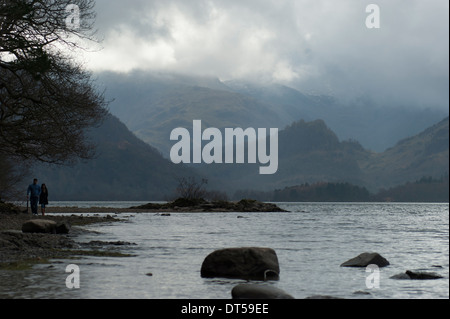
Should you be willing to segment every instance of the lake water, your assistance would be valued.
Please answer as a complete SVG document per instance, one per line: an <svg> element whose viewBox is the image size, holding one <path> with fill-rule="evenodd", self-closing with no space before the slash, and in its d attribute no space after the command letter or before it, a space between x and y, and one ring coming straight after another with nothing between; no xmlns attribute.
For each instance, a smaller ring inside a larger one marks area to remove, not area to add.
<svg viewBox="0 0 450 319"><path fill-rule="evenodd" d="M87 242L94 240L109 241L126 241L137 245L113 247L136 256L123 258L103 257L84 257L72 260L53 260L51 264L40 264L27 271L0 271L0 298L88 298L213 299L231 299L231 288L245 280L223 279L205 279L200 277L200 268L205 257L213 251L222 248L255 246L273 248L277 253L281 270L279 281L255 282L264 285L271 285L284 290L296 298L304 298L314 295L328 295L345 298L377 298L382 299L405 298L449 298L449 204L341 203L277 203L281 207L292 212L286 213L173 213L168 218L151 213L129 213L117 214L124 222L98 224L84 227L88 232L76 237L76 241ZM366 279L373 273L368 273L365 268L344 268L339 265L363 252L378 252L390 262L389 266L380 269L379 289L366 286ZM419 270L438 273L445 278L434 280L396 280L389 277L407 270ZM70 289L66 288L66 267L70 264L76 264L80 270L80 289ZM106 203L53 203L53 205L80 206L78 207L106 206ZM140 204L136 202L111 203L109 207L127 207Z"/></svg>

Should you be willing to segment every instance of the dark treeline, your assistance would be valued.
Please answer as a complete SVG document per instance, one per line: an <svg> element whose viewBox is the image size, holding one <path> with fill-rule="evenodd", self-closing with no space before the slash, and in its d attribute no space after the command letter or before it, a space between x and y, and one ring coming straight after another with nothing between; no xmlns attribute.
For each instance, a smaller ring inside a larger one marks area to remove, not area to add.
<svg viewBox="0 0 450 319"><path fill-rule="evenodd" d="M377 194L373 196L375 201L411 202L449 202L449 176L447 175L435 180L431 177L424 177L413 183L407 183L403 185L391 188L387 190L380 190Z"/></svg>
<svg viewBox="0 0 450 319"><path fill-rule="evenodd" d="M301 185L287 187L270 192L246 191L237 191L234 196L236 198L252 198L263 201L286 202L449 202L449 177L447 175L440 178L424 177L417 181L412 183L407 183L403 185L381 190L377 194L372 194L364 187L357 186L346 182L341 183L323 182L311 184L306 183Z"/></svg>
<svg viewBox="0 0 450 319"><path fill-rule="evenodd" d="M273 196L273 201L298 201L303 202L307 201L318 202L341 202L370 201L370 193L366 188L353 185L349 183L315 183L310 185L306 183L298 186L288 187L282 190L275 190Z"/></svg>

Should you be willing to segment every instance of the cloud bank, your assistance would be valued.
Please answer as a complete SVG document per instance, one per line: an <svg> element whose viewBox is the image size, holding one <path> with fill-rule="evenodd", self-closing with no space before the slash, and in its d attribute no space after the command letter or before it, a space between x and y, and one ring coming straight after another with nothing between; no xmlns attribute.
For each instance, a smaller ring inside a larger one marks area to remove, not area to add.
<svg viewBox="0 0 450 319"><path fill-rule="evenodd" d="M449 66L449 2L445 0L376 0L369 2L357 0L246 0L212 0L187 1L183 0L123 1L97 0L97 27L102 49L94 52L86 52L83 59L92 71L105 71L128 72L134 70L165 71L217 77L223 80L236 79L282 83L304 91L335 95L349 100L365 95L383 105L397 104L448 108ZM365 22L368 15L365 8L373 2L380 7L380 29L368 29Z"/></svg>

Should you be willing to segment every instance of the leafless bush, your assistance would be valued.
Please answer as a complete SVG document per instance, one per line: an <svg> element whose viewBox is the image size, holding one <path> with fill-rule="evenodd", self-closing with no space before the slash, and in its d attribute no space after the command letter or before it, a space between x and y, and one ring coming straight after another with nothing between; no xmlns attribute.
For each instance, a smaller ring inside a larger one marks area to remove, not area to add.
<svg viewBox="0 0 450 319"><path fill-rule="evenodd" d="M191 200L196 200L204 198L206 193L204 186L207 185L208 181L207 179L202 179L199 181L193 177L185 178L187 177L183 177L178 179L178 185L176 191L179 197Z"/></svg>

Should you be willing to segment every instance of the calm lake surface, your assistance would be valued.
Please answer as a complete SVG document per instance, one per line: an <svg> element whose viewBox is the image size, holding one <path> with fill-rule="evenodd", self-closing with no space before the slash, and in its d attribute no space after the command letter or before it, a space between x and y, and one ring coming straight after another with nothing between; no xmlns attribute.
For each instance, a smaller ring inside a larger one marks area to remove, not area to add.
<svg viewBox="0 0 450 319"><path fill-rule="evenodd" d="M160 216L153 213L129 213L117 214L124 222L98 224L84 227L88 232L76 236L75 240L80 242L101 241L126 241L136 245L110 247L136 256L123 258L101 257L83 257L71 260L52 260L51 264L34 265L32 269L24 271L0 271L0 298L76 298L231 299L231 288L245 280L221 279L205 279L200 277L201 264L207 255L217 249L248 246L269 247L275 249L279 260L281 272L279 281L265 282L254 282L263 285L271 285L284 290L296 298L304 298L314 295L328 295L346 298L403 298L449 298L449 204L337 203L277 203L290 213L172 213L170 217ZM363 252L378 252L392 264L380 269L380 287L369 289L366 285L366 278L371 275L365 268L344 268L339 265ZM407 270L419 270L438 273L445 278L434 280L396 280L389 277ZM88 207L98 206L127 207L140 204L136 202L103 203L99 202L57 202L52 205ZM76 264L80 270L80 289L70 289L66 288L66 267L70 264Z"/></svg>

